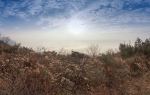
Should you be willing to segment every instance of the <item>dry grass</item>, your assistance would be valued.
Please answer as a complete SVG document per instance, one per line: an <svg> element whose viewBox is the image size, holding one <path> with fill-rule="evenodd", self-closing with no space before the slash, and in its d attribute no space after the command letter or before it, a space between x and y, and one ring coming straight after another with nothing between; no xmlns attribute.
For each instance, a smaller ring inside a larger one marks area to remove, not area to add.
<svg viewBox="0 0 150 95"><path fill-rule="evenodd" d="M107 54L97 55L93 57L77 52L72 52L72 54L68 55L57 54L56 52L48 52L38 53L31 50L23 47L15 48L11 46L6 46L5 51L3 51L5 46L1 47L0 62L0 95L150 95L150 59L143 55L137 56L133 56L129 58L123 59L122 58L119 53L112 53L108 52Z"/></svg>

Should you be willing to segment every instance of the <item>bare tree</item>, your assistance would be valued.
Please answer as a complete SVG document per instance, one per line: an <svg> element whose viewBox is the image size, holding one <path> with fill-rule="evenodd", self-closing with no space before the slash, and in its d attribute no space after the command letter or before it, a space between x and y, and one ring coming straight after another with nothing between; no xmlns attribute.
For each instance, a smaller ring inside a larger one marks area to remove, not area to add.
<svg viewBox="0 0 150 95"><path fill-rule="evenodd" d="M93 44L89 46L86 51L88 55L90 55L94 57L99 55L100 53L100 46L97 44Z"/></svg>

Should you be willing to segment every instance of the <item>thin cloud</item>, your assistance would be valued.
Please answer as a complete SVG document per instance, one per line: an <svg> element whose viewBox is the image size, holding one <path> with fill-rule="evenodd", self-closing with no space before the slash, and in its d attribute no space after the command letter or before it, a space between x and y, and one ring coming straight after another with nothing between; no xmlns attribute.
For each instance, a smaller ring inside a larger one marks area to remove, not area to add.
<svg viewBox="0 0 150 95"><path fill-rule="evenodd" d="M48 25L57 26L56 22L57 24L61 23L65 19L69 19L73 17L74 16L78 16L78 18L85 19L92 23L107 24L119 24L138 23L150 23L150 17L149 19L150 13L150 1L148 0L110 0L92 0L92 3L91 0L51 0L35 0L15 1L11 1L7 2L0 0L0 6L2 11L0 13L0 17L5 19L6 21L10 16L26 20L30 20L34 22L32 24L38 25L36 24L43 25L38 23L47 23Z"/></svg>

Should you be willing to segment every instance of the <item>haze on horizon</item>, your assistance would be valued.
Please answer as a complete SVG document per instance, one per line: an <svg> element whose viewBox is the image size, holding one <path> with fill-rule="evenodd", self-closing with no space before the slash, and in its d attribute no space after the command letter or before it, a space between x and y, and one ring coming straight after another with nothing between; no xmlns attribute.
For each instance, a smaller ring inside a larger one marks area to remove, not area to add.
<svg viewBox="0 0 150 95"><path fill-rule="evenodd" d="M16 41L20 43L24 46L35 48L44 47L50 50L57 50L62 48L78 50L81 50L88 47L91 44L99 44L103 51L110 49L115 49L119 47L119 43L126 42L133 42L138 37L144 39L150 37L150 0L0 0L0 34L7 36Z"/></svg>

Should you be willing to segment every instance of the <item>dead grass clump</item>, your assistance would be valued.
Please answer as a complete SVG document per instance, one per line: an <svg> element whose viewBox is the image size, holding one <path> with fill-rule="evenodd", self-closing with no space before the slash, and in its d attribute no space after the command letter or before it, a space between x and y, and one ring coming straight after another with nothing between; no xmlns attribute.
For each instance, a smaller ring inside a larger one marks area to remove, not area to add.
<svg viewBox="0 0 150 95"><path fill-rule="evenodd" d="M6 47L10 48L11 51L16 51L14 52L8 52L4 51L3 47L0 47L1 52L0 55L0 95L149 95L150 91L150 76L149 78L150 72L150 58L144 54L136 55L125 58L120 56L122 54L110 51L105 54L98 55L93 52L94 56L90 56L79 52L73 52L70 54L64 55L46 51L38 53L29 48L20 47L16 50L17 49L11 49L13 47L6 44ZM98 51L95 48L94 51Z"/></svg>

